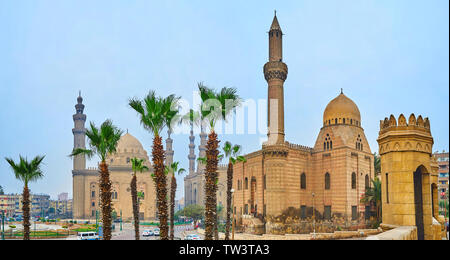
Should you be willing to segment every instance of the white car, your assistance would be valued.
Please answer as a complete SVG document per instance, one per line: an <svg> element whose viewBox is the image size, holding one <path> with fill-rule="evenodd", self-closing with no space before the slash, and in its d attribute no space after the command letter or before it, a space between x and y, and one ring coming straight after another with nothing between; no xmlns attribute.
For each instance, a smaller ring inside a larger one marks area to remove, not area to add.
<svg viewBox="0 0 450 260"><path fill-rule="evenodd" d="M151 230L144 230L142 235L145 237L152 236L153 236L153 231Z"/></svg>
<svg viewBox="0 0 450 260"><path fill-rule="evenodd" d="M186 236L185 239L186 240L201 240L200 236L199 236L196 234L190 234Z"/></svg>
<svg viewBox="0 0 450 260"><path fill-rule="evenodd" d="M153 230L153 235L155 236L159 236L160 234L160 230L161 229L157 228Z"/></svg>
<svg viewBox="0 0 450 260"><path fill-rule="evenodd" d="M77 236L77 240L99 240L99 237L97 233L95 232L79 232Z"/></svg>

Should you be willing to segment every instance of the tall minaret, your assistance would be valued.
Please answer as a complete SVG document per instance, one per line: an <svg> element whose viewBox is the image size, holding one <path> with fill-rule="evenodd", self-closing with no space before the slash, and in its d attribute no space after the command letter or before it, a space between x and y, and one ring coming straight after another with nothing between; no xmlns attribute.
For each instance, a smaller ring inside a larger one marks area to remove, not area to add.
<svg viewBox="0 0 450 260"><path fill-rule="evenodd" d="M205 132L203 123L202 121L201 128L200 138L199 153L199 157L206 157L206 151L207 139L207 135ZM197 172L200 173L206 166L199 162L197 165Z"/></svg>
<svg viewBox="0 0 450 260"><path fill-rule="evenodd" d="M83 112L85 107L82 103L83 99L81 96L81 90L77 99L77 103L75 106L76 110L76 114L73 115L74 127L72 130L74 137L74 148L86 148L85 143L85 134L86 130L85 128L86 116ZM73 170L84 170L86 167L86 159L84 155L78 155L73 158Z"/></svg>
<svg viewBox="0 0 450 260"><path fill-rule="evenodd" d="M269 39L269 61L264 66L264 74L265 78L268 83L268 144L283 144L285 135L284 128L284 95L283 86L288 74L288 69L286 64L282 60L282 38L283 34L279 25L275 10L275 15L272 24L268 33Z"/></svg>
<svg viewBox="0 0 450 260"><path fill-rule="evenodd" d="M189 153L188 157L189 161L189 175L190 175L194 174L195 170L195 161L196 157L195 152L195 137L193 133L193 124L191 121L191 127L189 141L190 139L189 148Z"/></svg>
<svg viewBox="0 0 450 260"><path fill-rule="evenodd" d="M171 139L170 134L171 136L171 131L169 128L168 133L168 138L166 140L166 155L165 153L166 159L166 165L169 165L173 163L173 158L174 152L172 148L173 139Z"/></svg>

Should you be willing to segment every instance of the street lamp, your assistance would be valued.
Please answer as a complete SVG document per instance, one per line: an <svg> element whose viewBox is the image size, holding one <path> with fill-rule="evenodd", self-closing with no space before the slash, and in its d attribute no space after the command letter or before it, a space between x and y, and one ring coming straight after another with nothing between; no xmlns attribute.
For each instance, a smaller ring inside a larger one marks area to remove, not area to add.
<svg viewBox="0 0 450 260"><path fill-rule="evenodd" d="M313 238L315 238L315 232L316 234L315 225L315 215L314 200L315 194L316 193L312 192L313 206Z"/></svg>
<svg viewBox="0 0 450 260"><path fill-rule="evenodd" d="M234 240L235 226L235 215L234 204L235 206L234 201L234 191L236 190L232 189L231 188L232 200L232 209L233 213L232 226L232 240Z"/></svg>
<svg viewBox="0 0 450 260"><path fill-rule="evenodd" d="M120 231L122 231L122 210L120 210Z"/></svg>
<svg viewBox="0 0 450 260"><path fill-rule="evenodd" d="M2 211L2 232L1 239L4 240L5 240L4 233L4 221L5 223L4 218L5 218L4 211Z"/></svg>

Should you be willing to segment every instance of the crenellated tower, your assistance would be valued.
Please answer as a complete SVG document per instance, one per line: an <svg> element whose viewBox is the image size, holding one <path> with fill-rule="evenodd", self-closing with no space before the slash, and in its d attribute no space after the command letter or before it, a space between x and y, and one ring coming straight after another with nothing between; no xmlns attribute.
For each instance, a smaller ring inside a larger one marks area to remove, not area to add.
<svg viewBox="0 0 450 260"><path fill-rule="evenodd" d="M272 24L268 33L269 39L269 61L264 66L264 74L265 78L268 83L268 144L283 144L285 135L284 128L284 83L287 77L288 71L287 65L282 60L282 38L283 34L277 19L276 12Z"/></svg>
<svg viewBox="0 0 450 260"><path fill-rule="evenodd" d="M75 106L76 110L76 114L73 115L74 127L72 130L74 137L74 149L79 148L86 148L85 143L85 136L86 128L85 130L86 115L82 112L84 112L83 98L81 96L81 90L77 99L77 103ZM78 155L73 158L73 170L84 170L86 167L86 159L84 155Z"/></svg>
<svg viewBox="0 0 450 260"><path fill-rule="evenodd" d="M383 225L416 226L417 230L417 239L422 240L441 239L435 236L434 228L440 230L439 222L435 221L438 217L437 171L433 164L432 150L433 142L428 118L417 117L413 114L409 115L408 122L402 113L397 120L393 115L380 121L380 128L378 140L381 163L381 179L382 215Z"/></svg>

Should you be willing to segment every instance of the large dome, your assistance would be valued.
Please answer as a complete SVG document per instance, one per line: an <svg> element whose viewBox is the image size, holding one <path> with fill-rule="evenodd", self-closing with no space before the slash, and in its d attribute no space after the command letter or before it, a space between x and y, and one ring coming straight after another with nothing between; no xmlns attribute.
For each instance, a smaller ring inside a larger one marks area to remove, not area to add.
<svg viewBox="0 0 450 260"><path fill-rule="evenodd" d="M346 96L342 93L331 101L329 103L325 109L323 116L324 125L347 124L359 126L361 125L361 121L360 112L357 106L351 99Z"/></svg>
<svg viewBox="0 0 450 260"><path fill-rule="evenodd" d="M124 134L118 142L116 149L116 153L109 157L109 163L112 165L131 165L130 159L134 157L144 159L148 164L148 158L147 153L144 149L142 145L135 137L128 133Z"/></svg>

